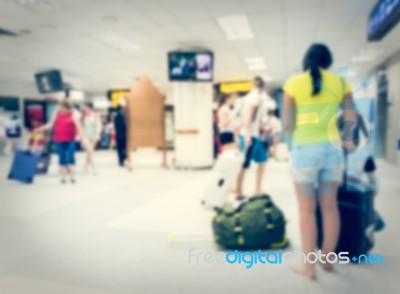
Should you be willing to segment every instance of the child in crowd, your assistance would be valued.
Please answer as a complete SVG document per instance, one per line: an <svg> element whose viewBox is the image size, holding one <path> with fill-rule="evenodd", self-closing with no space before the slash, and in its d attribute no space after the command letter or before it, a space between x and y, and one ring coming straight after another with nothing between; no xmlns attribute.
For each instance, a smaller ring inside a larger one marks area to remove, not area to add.
<svg viewBox="0 0 400 294"><path fill-rule="evenodd" d="M275 158L276 151L276 147L279 142L282 131L282 123L280 119L276 115L276 109L268 109L267 114L262 118L261 127L261 140L270 156Z"/></svg>

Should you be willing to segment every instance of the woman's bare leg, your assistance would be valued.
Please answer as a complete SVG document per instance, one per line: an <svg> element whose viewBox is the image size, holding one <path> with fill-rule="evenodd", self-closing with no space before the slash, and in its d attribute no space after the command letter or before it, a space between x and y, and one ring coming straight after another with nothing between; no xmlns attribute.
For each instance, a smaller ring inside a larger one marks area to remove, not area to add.
<svg viewBox="0 0 400 294"><path fill-rule="evenodd" d="M91 147L91 149L88 154L89 166L93 169L91 170L95 173L96 171L94 161L94 148L95 148L93 144Z"/></svg>
<svg viewBox="0 0 400 294"><path fill-rule="evenodd" d="M242 168L239 173L238 175L236 191L238 197L244 196L243 195L243 184L245 176L245 172L246 170Z"/></svg>
<svg viewBox="0 0 400 294"><path fill-rule="evenodd" d="M271 156L272 157L276 159L276 153L277 145L279 144L280 140L280 135L275 135L273 139L273 145L271 149L270 148Z"/></svg>
<svg viewBox="0 0 400 294"><path fill-rule="evenodd" d="M65 166L60 165L59 170L60 178L61 176L61 180L64 184L65 180L65 179L67 171Z"/></svg>
<svg viewBox="0 0 400 294"><path fill-rule="evenodd" d="M263 181L266 165L266 163L260 163L257 168L256 181L256 186L255 195L262 195L263 193L262 187Z"/></svg>
<svg viewBox="0 0 400 294"><path fill-rule="evenodd" d="M70 176L71 182L75 182L75 167L73 165L69 165L68 168Z"/></svg>
<svg viewBox="0 0 400 294"><path fill-rule="evenodd" d="M328 184L333 185L330 190L331 194L329 195L323 195L319 198L319 202L321 210L323 222L323 242L322 251L325 255L330 252L334 252L336 248L339 235L340 225L340 221L337 202L337 194L338 182L333 182ZM333 270L333 265L329 263L321 264L325 270L329 271Z"/></svg>
<svg viewBox="0 0 400 294"><path fill-rule="evenodd" d="M300 218L300 230L302 246L302 250L305 255L311 252L315 252L316 242L316 196L304 196L300 193L299 188L300 190L299 184L295 183L295 188L298 202ZM294 270L310 278L315 279L316 275L315 264L307 263L301 263L294 266L293 267Z"/></svg>
<svg viewBox="0 0 400 294"><path fill-rule="evenodd" d="M84 171L87 172L89 168L90 164L90 151L88 150L86 150L86 158L85 162Z"/></svg>

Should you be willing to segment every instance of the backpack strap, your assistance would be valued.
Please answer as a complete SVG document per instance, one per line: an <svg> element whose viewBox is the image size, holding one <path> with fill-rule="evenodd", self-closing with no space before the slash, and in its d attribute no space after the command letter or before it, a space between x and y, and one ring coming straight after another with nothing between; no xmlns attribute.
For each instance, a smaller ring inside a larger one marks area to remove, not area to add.
<svg viewBox="0 0 400 294"><path fill-rule="evenodd" d="M275 224L274 226L271 215L272 211L273 204L271 200L270 201L269 197L265 204L264 211L266 219L266 229L269 230L273 229L275 228Z"/></svg>
<svg viewBox="0 0 400 294"><path fill-rule="evenodd" d="M261 107L262 102L263 102L261 97L260 97L259 102L255 109L253 113L252 120L253 123L256 119L258 112ZM259 95L260 96L260 92Z"/></svg>

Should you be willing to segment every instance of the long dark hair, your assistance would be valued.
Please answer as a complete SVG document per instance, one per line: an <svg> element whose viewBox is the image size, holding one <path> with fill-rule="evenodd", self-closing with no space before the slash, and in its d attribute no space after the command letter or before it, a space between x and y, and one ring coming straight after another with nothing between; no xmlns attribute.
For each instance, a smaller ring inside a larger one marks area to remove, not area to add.
<svg viewBox="0 0 400 294"><path fill-rule="evenodd" d="M333 61L332 55L329 49L325 44L315 43L310 46L306 53L304 57L303 64L303 71L309 70L312 78L313 88L312 96L317 95L321 90L321 73L319 68L325 69L329 68Z"/></svg>
<svg viewBox="0 0 400 294"><path fill-rule="evenodd" d="M223 106L229 98L233 96L234 95L236 94L232 93L229 93L227 94L222 94L219 99L218 104L219 107Z"/></svg>

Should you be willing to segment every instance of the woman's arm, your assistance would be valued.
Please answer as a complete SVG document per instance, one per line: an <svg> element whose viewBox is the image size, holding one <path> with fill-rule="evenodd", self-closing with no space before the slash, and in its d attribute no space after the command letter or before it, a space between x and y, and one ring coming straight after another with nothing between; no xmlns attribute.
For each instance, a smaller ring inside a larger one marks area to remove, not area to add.
<svg viewBox="0 0 400 294"><path fill-rule="evenodd" d="M86 140L86 137L83 131L83 128L80 120L78 116L74 112L73 117L73 122L77 131L78 138L80 138L82 140Z"/></svg>
<svg viewBox="0 0 400 294"><path fill-rule="evenodd" d="M41 126L34 129L33 130L32 132L35 133L44 132L44 131L52 129L54 126L54 125L56 118L56 114L54 114L48 123L45 124Z"/></svg>
<svg viewBox="0 0 400 294"><path fill-rule="evenodd" d="M285 93L284 97L283 106L283 116L284 122L283 124L285 132L289 135L290 138L292 138L292 135L295 128L296 122L296 116L295 103L293 97L292 97L286 93Z"/></svg>
<svg viewBox="0 0 400 294"><path fill-rule="evenodd" d="M342 103L344 130L342 133L342 145L345 151L350 152L354 151L356 147L354 142L355 134L354 135L357 125L357 114L355 110L355 106L352 94L349 93L345 95Z"/></svg>
<svg viewBox="0 0 400 294"><path fill-rule="evenodd" d="M225 111L223 111L219 110L218 113L218 124L223 127L227 127L225 126L229 125L230 121L228 113Z"/></svg>
<svg viewBox="0 0 400 294"><path fill-rule="evenodd" d="M252 144L251 126L254 114L256 110L256 107L253 105L248 105L244 110L244 133L246 144L247 148L248 147Z"/></svg>
<svg viewBox="0 0 400 294"><path fill-rule="evenodd" d="M101 137L102 129L102 122L99 114L98 113L96 114L97 120L96 118L97 126L97 141L99 141Z"/></svg>

